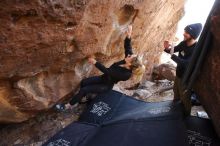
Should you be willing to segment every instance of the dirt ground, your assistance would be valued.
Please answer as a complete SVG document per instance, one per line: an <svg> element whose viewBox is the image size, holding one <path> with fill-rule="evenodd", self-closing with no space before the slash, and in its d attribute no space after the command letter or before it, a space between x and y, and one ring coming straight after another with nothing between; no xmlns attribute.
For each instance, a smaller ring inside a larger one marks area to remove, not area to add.
<svg viewBox="0 0 220 146"><path fill-rule="evenodd" d="M71 110L63 112L59 112L54 110L49 111L40 113L37 117L31 119L25 122L16 124L0 125L0 146L40 146L51 137L56 133L66 126L74 121L78 120L79 116L86 107L84 103ZM157 83L148 83L148 85L142 85L135 89L126 90L118 87L121 87L116 85L114 89L122 92L128 95L134 96L134 97L147 102L155 102L171 100L173 99L173 93L172 89L170 89L163 91L164 88L171 87L173 83L168 81L164 81ZM203 111L202 106L192 107L191 115L196 115L196 111ZM146 93L141 96L138 94L142 94L141 92Z"/></svg>

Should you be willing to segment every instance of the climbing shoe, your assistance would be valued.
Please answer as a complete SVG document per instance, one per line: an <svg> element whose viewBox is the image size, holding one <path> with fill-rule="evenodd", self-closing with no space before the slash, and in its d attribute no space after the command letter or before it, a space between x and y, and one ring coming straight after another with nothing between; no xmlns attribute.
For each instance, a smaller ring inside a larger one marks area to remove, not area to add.
<svg viewBox="0 0 220 146"><path fill-rule="evenodd" d="M56 106L55 104L55 108L57 111L61 111L61 112L65 111L65 104L57 104Z"/></svg>

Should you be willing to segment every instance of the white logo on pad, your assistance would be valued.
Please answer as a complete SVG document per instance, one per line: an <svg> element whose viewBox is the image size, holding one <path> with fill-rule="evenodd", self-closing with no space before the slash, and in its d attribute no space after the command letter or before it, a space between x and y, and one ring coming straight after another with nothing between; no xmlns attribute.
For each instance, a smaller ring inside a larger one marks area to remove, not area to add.
<svg viewBox="0 0 220 146"><path fill-rule="evenodd" d="M51 142L46 146L69 146L72 144L70 142L65 140L61 138L61 139L56 140L56 141Z"/></svg>
<svg viewBox="0 0 220 146"><path fill-rule="evenodd" d="M92 110L90 112L98 115L99 116L105 115L107 112L111 110L111 109L108 104L105 103L100 101L100 102L94 104Z"/></svg>
<svg viewBox="0 0 220 146"><path fill-rule="evenodd" d="M170 107L163 107L159 108L156 108L149 110L149 113L156 115L158 114L165 113L169 112L171 109Z"/></svg>

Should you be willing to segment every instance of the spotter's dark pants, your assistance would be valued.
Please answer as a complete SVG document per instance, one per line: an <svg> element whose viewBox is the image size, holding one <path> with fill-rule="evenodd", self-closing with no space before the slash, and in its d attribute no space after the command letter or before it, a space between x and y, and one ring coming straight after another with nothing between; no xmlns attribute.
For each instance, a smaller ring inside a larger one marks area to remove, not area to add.
<svg viewBox="0 0 220 146"><path fill-rule="evenodd" d="M192 104L191 106L191 101L189 96L191 95L191 94L187 92L186 94L183 87L183 86L181 82L182 82L182 79L176 76L175 78L173 92L174 90L174 101L176 101L181 100L181 101L184 106L185 115L190 115Z"/></svg>

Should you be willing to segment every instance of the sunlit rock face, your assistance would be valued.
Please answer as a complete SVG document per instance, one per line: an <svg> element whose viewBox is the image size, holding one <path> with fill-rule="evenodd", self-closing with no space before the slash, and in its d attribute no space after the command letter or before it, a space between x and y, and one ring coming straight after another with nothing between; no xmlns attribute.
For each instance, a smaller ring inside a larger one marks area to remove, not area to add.
<svg viewBox="0 0 220 146"><path fill-rule="evenodd" d="M183 12L183 0L175 1L177 0L30 0L0 0L0 7L0 77L0 122L20 122L28 119L40 111L49 109L57 102L63 100L68 93L76 90L81 79L99 73L94 67L87 63L86 58L90 55L95 55L99 61L108 66L115 61L123 58L123 41L125 37L124 32L129 24L133 24L132 44L134 47L134 52L142 56L147 71L145 77L147 78L151 72L152 67L159 62L159 58L162 51L163 40L173 38L177 23L181 17ZM134 83L130 81L127 85Z"/></svg>
<svg viewBox="0 0 220 146"><path fill-rule="evenodd" d="M195 84L195 89L198 94L199 94L200 98L201 101L207 111L213 122L215 126L216 132L217 130L219 137L220 135L220 84L220 77L219 79L220 71L220 65L219 67L220 61L220 56L219 58L220 50L220 2L216 0L216 4L214 8L215 8L213 16L211 20L211 31L213 35L213 39L212 44L211 44L207 55L201 70L201 74L198 77L198 79Z"/></svg>

